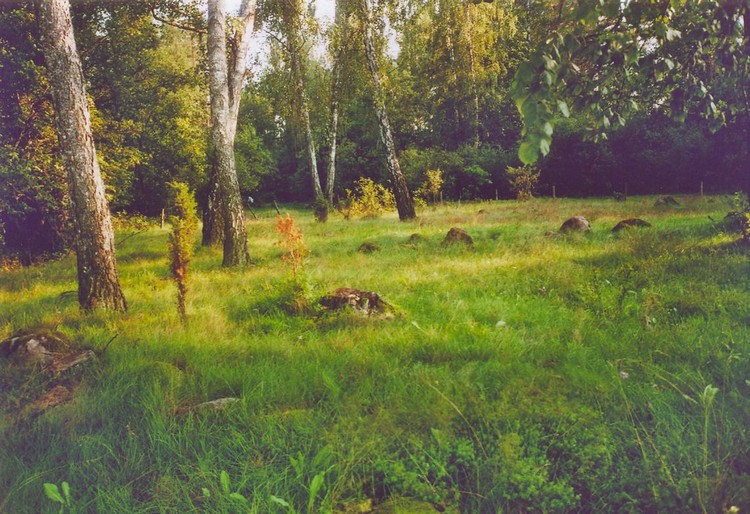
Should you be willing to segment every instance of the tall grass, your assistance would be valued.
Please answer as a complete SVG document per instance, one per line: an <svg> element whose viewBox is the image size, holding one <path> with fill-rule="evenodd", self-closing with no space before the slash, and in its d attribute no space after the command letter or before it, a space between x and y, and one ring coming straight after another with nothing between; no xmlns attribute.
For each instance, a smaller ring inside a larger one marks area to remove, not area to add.
<svg viewBox="0 0 750 514"><path fill-rule="evenodd" d="M73 402L50 410L35 419L19 419L11 405L19 384L8 384L0 420L0 512L54 512L60 507L45 496L43 484L69 482L75 512L332 512L380 506L416 513L416 500L460 512L719 512L730 507L749 508L750 344L750 267L745 249L714 223L729 209L726 198L681 198L680 209L654 209L654 198L642 197L619 203L608 200L545 200L426 207L415 222L400 223L394 213L367 220L330 219L326 224L315 223L311 213L289 207L311 252L304 265L309 302L341 286L376 291L398 308L394 320L318 312L292 314L285 307L288 276L277 241L275 211L262 209L248 225L253 265L243 270L222 270L218 248L196 248L192 263L191 324L183 327L175 309L167 259L167 228L126 237L118 248L121 277L130 308L127 314L81 314L76 305L74 259L3 273L0 282L0 336L40 325L67 333L76 344L100 350L117 334L99 361L86 370ZM552 234L568 216L582 214L593 222L591 234L563 237ZM451 226L461 226L474 237L474 249L443 248L440 243ZM610 228L625 217L642 217L654 227L612 235ZM219 412L189 410L201 402L231 395L241 400ZM356 251L364 240L376 243L383 251L365 255Z"/></svg>

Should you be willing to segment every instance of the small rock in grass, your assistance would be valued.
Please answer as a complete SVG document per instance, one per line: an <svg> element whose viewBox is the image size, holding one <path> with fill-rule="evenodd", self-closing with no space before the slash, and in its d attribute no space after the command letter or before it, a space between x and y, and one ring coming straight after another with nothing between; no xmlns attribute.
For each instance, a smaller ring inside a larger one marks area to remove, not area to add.
<svg viewBox="0 0 750 514"><path fill-rule="evenodd" d="M457 244L464 245L468 247L473 247L473 240L469 234L461 228L454 227L449 230L441 245L448 247Z"/></svg>
<svg viewBox="0 0 750 514"><path fill-rule="evenodd" d="M620 221L612 230L612 232L618 232L624 229L635 228L642 228L651 227L651 224L641 219L635 218L631 218Z"/></svg>
<svg viewBox="0 0 750 514"><path fill-rule="evenodd" d="M658 198L655 202L654 207L662 207L677 206L680 204L671 196L665 196Z"/></svg>
<svg viewBox="0 0 750 514"><path fill-rule="evenodd" d="M421 234L417 233L414 233L409 236L407 243L411 244L415 244L420 243L425 241L425 239Z"/></svg>
<svg viewBox="0 0 750 514"><path fill-rule="evenodd" d="M570 218L563 223L558 232L564 233L575 232L586 232L590 230L590 222L583 216L578 215Z"/></svg>
<svg viewBox="0 0 750 514"><path fill-rule="evenodd" d="M214 400L201 403L191 408L195 411L216 410L223 410L229 406L239 402L239 398L233 397L226 397Z"/></svg>
<svg viewBox="0 0 750 514"><path fill-rule="evenodd" d="M375 243L369 242L363 242L359 247L357 251L364 254L368 254L380 251L381 247Z"/></svg>

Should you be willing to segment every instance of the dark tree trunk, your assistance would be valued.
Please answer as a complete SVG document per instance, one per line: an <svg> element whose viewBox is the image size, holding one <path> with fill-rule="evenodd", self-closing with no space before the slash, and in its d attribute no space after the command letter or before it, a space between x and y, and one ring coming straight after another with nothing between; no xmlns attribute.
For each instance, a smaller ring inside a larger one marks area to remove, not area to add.
<svg viewBox="0 0 750 514"><path fill-rule="evenodd" d="M68 0L36 0L36 5L41 36L42 49L45 57L55 110L56 127L72 205L78 273L78 296L81 307L85 310L100 308L125 311L127 306L119 281L116 263L113 228L92 136L90 117L82 68L75 42Z"/></svg>
<svg viewBox="0 0 750 514"><path fill-rule="evenodd" d="M223 223L223 265L228 267L248 264L249 260L246 231L234 156L234 142L242 83L245 75L245 61L255 7L254 2L243 1L241 8L241 25L234 35L231 59L231 76L227 56L226 33L226 18L220 0L208 0L208 33L209 87L211 99L211 126L209 148L210 176L216 181L211 183L209 191L217 190L220 216ZM218 221L217 216L211 216L210 221ZM208 227L207 231L214 231L215 227Z"/></svg>
<svg viewBox="0 0 750 514"><path fill-rule="evenodd" d="M209 191L206 200L206 205L203 212L202 245L207 246L217 245L223 241L223 219L221 215L221 207L219 195L219 186L211 168L210 172L209 183Z"/></svg>
<svg viewBox="0 0 750 514"><path fill-rule="evenodd" d="M376 52L374 45L368 0L361 0L361 7L363 11L365 50L367 61L373 84L376 114L379 125L381 140L386 150L386 163L393 182L394 194L400 221L404 221L416 218L414 203L407 186L398 161L389 120L385 104L384 93L380 78Z"/></svg>

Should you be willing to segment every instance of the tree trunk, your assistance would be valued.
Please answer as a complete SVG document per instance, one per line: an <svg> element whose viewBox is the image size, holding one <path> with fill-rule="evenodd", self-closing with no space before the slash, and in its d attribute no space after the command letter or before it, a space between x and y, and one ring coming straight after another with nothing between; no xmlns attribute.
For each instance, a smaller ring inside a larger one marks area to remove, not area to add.
<svg viewBox="0 0 750 514"><path fill-rule="evenodd" d="M84 310L99 308L125 311L127 306L119 281L116 263L113 228L92 136L90 117L82 68L75 42L68 0L37 0L36 4L42 47L46 62L55 110L56 127L72 205L77 261L79 303Z"/></svg>
<svg viewBox="0 0 750 514"><path fill-rule="evenodd" d="M215 180L210 185L209 193L215 190L218 194L219 211L223 222L223 265L228 267L248 264L249 258L246 229L235 164L234 149L234 142L242 83L246 72L244 61L246 57L250 30L255 13L254 2L243 1L241 9L241 18L242 24L234 35L232 49L232 72L230 76L227 58L226 31L226 19L221 0L208 0L208 34L207 39L209 67L209 87L211 99L211 125L209 147L209 161L212 167L210 175ZM204 234L214 228L204 228ZM214 215L213 221L218 221Z"/></svg>
<svg viewBox="0 0 750 514"><path fill-rule="evenodd" d="M476 62L471 31L475 23L473 15L473 4L465 3L465 13L466 19L463 25L463 28L466 35L466 43L468 50L472 100L472 115L471 124L474 147L480 147L480 108L477 75L476 72Z"/></svg>
<svg viewBox="0 0 750 514"><path fill-rule="evenodd" d="M326 181L326 196L329 202L333 202L334 187L335 183L338 118L338 114L340 87L340 72L343 49L343 35L341 35L341 40L338 42L339 48L336 48L332 71L330 107L330 120L328 137L330 141L329 155L327 164ZM342 7L340 4L342 0L336 0L335 5L335 24L339 31L343 33L344 25Z"/></svg>
<svg viewBox="0 0 750 514"><path fill-rule="evenodd" d="M332 203L333 199L336 169L337 132L338 124L338 98L340 91L340 56L337 56L333 65L332 74L329 135L330 144L326 176L326 198Z"/></svg>
<svg viewBox="0 0 750 514"><path fill-rule="evenodd" d="M281 11L283 26L287 42L287 49L293 82L297 113L303 126L307 162L311 177L316 204L322 202L324 198L318 169L315 145L311 125L308 101L304 85L305 77L303 62L303 44L301 40L301 34L304 8L300 2L293 0L284 0L281 4Z"/></svg>
<svg viewBox="0 0 750 514"><path fill-rule="evenodd" d="M292 23L289 28L289 47L291 67L294 80L299 112L304 128L306 154L314 190L315 200L320 202L324 198L317 166L317 162L314 138L312 133L307 96L304 87L304 73L301 62L300 47L299 36L296 34L297 24Z"/></svg>
<svg viewBox="0 0 750 514"><path fill-rule="evenodd" d="M219 185L211 167L210 171L209 184L209 189L203 214L202 245L207 246L217 245L223 241L223 218L221 214L221 205L219 195Z"/></svg>
<svg viewBox="0 0 750 514"><path fill-rule="evenodd" d="M407 186L398 161L386 108L383 89L381 84L376 54L374 45L368 0L361 0L361 7L363 11L365 51L369 70L373 81L375 110L379 125L381 140L386 150L386 163L393 182L395 200L400 220L404 221L416 218L413 200Z"/></svg>

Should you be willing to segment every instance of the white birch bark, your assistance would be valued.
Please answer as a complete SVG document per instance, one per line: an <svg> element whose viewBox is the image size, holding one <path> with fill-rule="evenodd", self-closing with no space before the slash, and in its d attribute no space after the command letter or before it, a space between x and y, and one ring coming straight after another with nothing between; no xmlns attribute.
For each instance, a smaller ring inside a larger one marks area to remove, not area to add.
<svg viewBox="0 0 750 514"><path fill-rule="evenodd" d="M90 117L83 73L74 37L69 0L36 0L36 5L43 52L46 60L55 111L55 122L72 205L77 261L79 303L84 310L99 308L125 311L127 306L119 281L115 255L114 232L92 136Z"/></svg>

